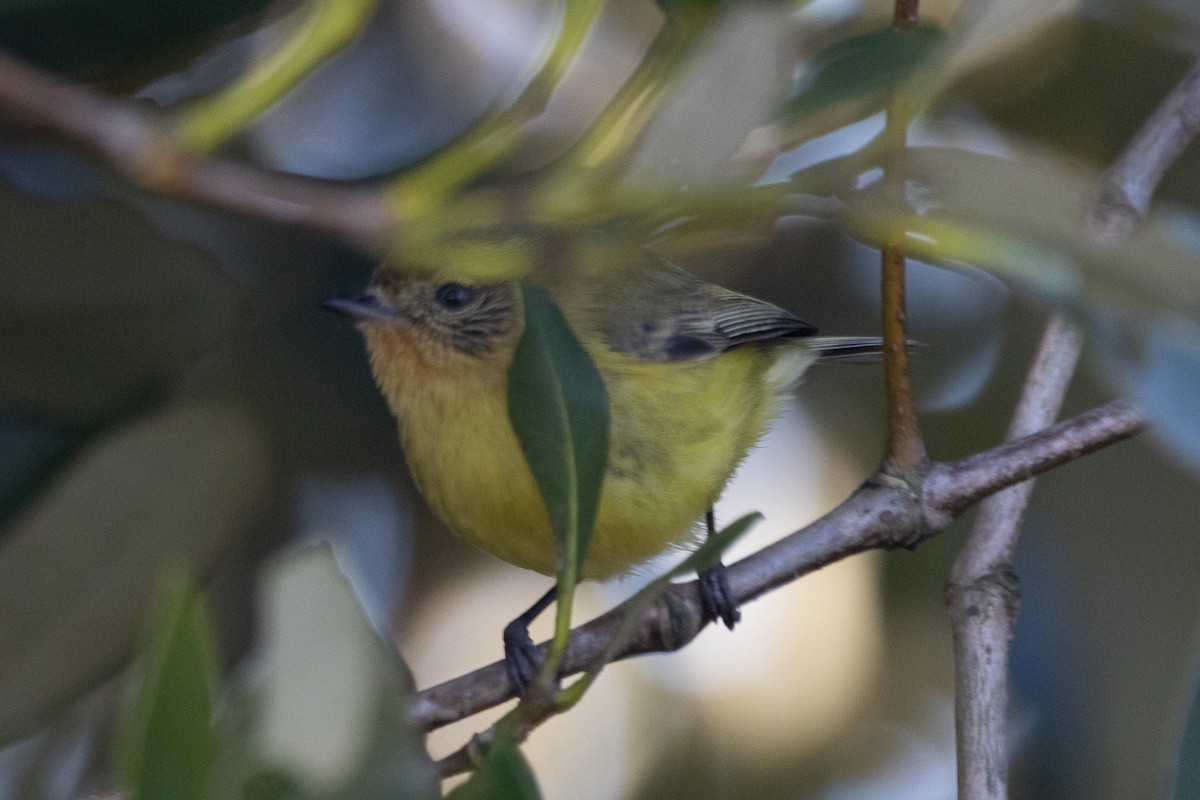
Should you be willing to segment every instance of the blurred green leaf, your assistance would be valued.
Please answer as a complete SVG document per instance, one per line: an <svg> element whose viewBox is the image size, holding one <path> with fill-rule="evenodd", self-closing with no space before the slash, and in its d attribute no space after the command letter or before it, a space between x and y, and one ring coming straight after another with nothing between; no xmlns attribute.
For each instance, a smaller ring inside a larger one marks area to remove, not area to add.
<svg viewBox="0 0 1200 800"><path fill-rule="evenodd" d="M1200 327L1194 320L1178 320L1173 324L1158 324L1148 332L1143 375L1136 385L1144 408L1154 424L1154 432L1171 450L1191 464L1193 469L1200 470Z"/></svg>
<svg viewBox="0 0 1200 800"><path fill-rule="evenodd" d="M216 798L309 798L357 800L422 800L436 796L436 777L417 733L409 724L406 711L413 684L401 661L368 622L347 579L338 568L328 545L295 552L272 565L264 580L260 617L262 622L259 668L249 687L242 687L240 718L222 726L222 752L216 770Z"/></svg>
<svg viewBox="0 0 1200 800"><path fill-rule="evenodd" d="M706 17L730 4L731 0L655 0L656 5L660 8L669 19Z"/></svg>
<svg viewBox="0 0 1200 800"><path fill-rule="evenodd" d="M539 800L541 795L531 768L516 744L505 738L498 738L488 749L482 762L465 783L459 786L446 795L446 800Z"/></svg>
<svg viewBox="0 0 1200 800"><path fill-rule="evenodd" d="M1115 374L1124 391L1137 400L1151 421L1151 434L1167 450L1195 470L1200 471L1200 324L1193 320L1165 316L1136 331L1105 330L1093 325L1093 337L1100 355Z"/></svg>
<svg viewBox="0 0 1200 800"><path fill-rule="evenodd" d="M890 89L902 81L919 67L945 38L940 28L923 24L905 32L888 25L878 29L834 44L815 58L800 88L787 103L786 112L796 116L807 115L837 103Z"/></svg>
<svg viewBox="0 0 1200 800"><path fill-rule="evenodd" d="M0 535L0 742L8 741L111 674L129 657L157 576L164 565L185 565L201 573L210 567L263 504L268 474L267 459L256 425L237 409L194 405L174 407L97 440L64 469L59 478Z"/></svg>
<svg viewBox="0 0 1200 800"><path fill-rule="evenodd" d="M129 404L174 384L203 354L213 349L230 330L234 319L233 285L201 250L167 241L139 215L106 201L53 204L21 200L0 188L0 235L6 246L5 270L0 295L0 411L31 414L73 423L90 423L126 409Z"/></svg>
<svg viewBox="0 0 1200 800"><path fill-rule="evenodd" d="M1145 322L1165 313L1191 319L1200 316L1200 254L1187 248L1161 214L1152 213L1133 237L1118 243L1099 243L1085 231L1085 214L1101 177L1061 160L1021 152L1007 158L947 148L913 148L905 153L906 197L894 197L879 181L844 196L851 209L848 219L850 230L874 244L902 232L910 254L918 258L974 264L1085 313L1105 314L1127 322Z"/></svg>
<svg viewBox="0 0 1200 800"><path fill-rule="evenodd" d="M211 629L189 581L180 574L169 582L159 598L158 617L139 675L140 683L126 734L121 772L134 800L201 800L205 797L209 770L214 754L209 686L213 671Z"/></svg>
<svg viewBox="0 0 1200 800"><path fill-rule="evenodd" d="M848 196L850 229L874 244L902 235L909 255L921 259L977 265L1079 315L1094 335L1089 338L1090 346L1110 367L1122 391L1144 403L1157 437L1192 465L1200 464L1200 358L1200 267L1200 248L1181 231L1177 213L1152 212L1129 238L1114 242L1100 242L1087 231L1087 214L1101 176L1051 158L1022 154L1010 159L957 150L932 148L908 150L904 161L907 180L904 199L896 198L880 183Z"/></svg>
<svg viewBox="0 0 1200 800"><path fill-rule="evenodd" d="M560 565L573 563L577 570L585 558L598 505L608 454L609 414L607 395L602 379L588 355L549 296L541 288L522 283L521 288L525 312L525 328L509 368L508 401L510 419L543 498L558 542Z"/></svg>

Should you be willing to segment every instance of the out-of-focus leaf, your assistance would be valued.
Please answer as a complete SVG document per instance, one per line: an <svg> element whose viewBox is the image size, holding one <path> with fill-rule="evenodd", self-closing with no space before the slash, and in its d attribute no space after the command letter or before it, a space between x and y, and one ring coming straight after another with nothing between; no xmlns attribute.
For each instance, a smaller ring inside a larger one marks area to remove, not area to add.
<svg viewBox="0 0 1200 800"><path fill-rule="evenodd" d="M510 419L542 495L558 543L560 567L573 562L577 568L584 561L598 505L608 454L609 412L606 392L601 376L553 302L543 289L523 283L521 287L525 313L525 327L509 370L508 401Z"/></svg>
<svg viewBox="0 0 1200 800"><path fill-rule="evenodd" d="M1155 423L1156 432L1166 446L1189 461L1194 469L1200 469L1200 327L1193 320L1178 320L1173 324L1162 322L1147 333L1144 377L1137 385L1144 408Z"/></svg>
<svg viewBox="0 0 1200 800"><path fill-rule="evenodd" d="M738 3L720 16L689 55L687 67L671 77L669 98L637 139L636 153L630 163L630 174L638 184L698 186L728 182L730 164L752 131L777 112L780 97L787 89L792 78L785 56L793 41L786 22L790 10L782 4ZM713 115L712 108L722 108L721 115Z"/></svg>
<svg viewBox="0 0 1200 800"><path fill-rule="evenodd" d="M905 232L906 248L917 257L974 264L1062 302L1128 319L1150 319L1166 311L1186 318L1200 315L1200 254L1186 249L1159 217L1152 213L1135 236L1116 244L1099 244L1087 234L1083 222L1100 177L1063 162L1024 153L1012 159L944 148L916 148L906 154L907 197L889 197L880 182L846 198L852 207L849 219L851 229L875 244L898 232Z"/></svg>
<svg viewBox="0 0 1200 800"><path fill-rule="evenodd" d="M243 718L223 743L224 750L215 772L217 797L272 798L288 797L399 800L436 797L436 778L416 732L407 723L406 710L412 681L402 663L371 627L327 545L296 552L272 566L265 579L261 606L262 630L259 667L251 685L243 694L249 698Z"/></svg>
<svg viewBox="0 0 1200 800"><path fill-rule="evenodd" d="M212 669L211 627L187 580L177 575L160 595L157 622L139 674L140 683L128 727L121 770L125 785L138 800L201 800L205 797L209 770L214 754L209 686Z"/></svg>
<svg viewBox="0 0 1200 800"><path fill-rule="evenodd" d="M1164 317L1153 321L1143 330L1127 332L1115 340L1102 335L1097 337L1101 356L1108 360L1120 377L1124 390L1138 401L1152 422L1151 432L1163 447L1196 470L1200 470L1200 325L1193 319Z"/></svg>
<svg viewBox="0 0 1200 800"><path fill-rule="evenodd" d="M730 4L730 0L655 0L655 2L669 19L677 19L683 17L705 17Z"/></svg>
<svg viewBox="0 0 1200 800"><path fill-rule="evenodd" d="M943 76L947 80L986 60L996 58L1011 50L1077 7L1075 0L970 0L963 4L956 22L958 26L952 47L953 53L948 57Z"/></svg>
<svg viewBox="0 0 1200 800"><path fill-rule="evenodd" d="M375 0L311 0L302 7L301 14L294 27L260 59L248 66L238 79L220 91L193 102L180 112L175 121L176 132L183 146L205 152L214 149L245 129L248 123L276 102L321 63L344 47L364 26L377 4Z"/></svg>
<svg viewBox="0 0 1200 800"><path fill-rule="evenodd" d="M0 289L0 410L49 416L75 423L91 422L116 412L136 398L168 385L225 336L233 320L234 289L213 262L196 248L179 246L164 239L139 216L110 202L55 204L18 199L0 189L0 234L6 249L4 278Z"/></svg>
<svg viewBox="0 0 1200 800"><path fill-rule="evenodd" d="M889 25L835 44L815 58L801 86L787 104L787 112L797 116L807 115L839 102L887 90L897 85L919 67L944 39L944 33L937 27L924 25L905 31Z"/></svg>
<svg viewBox="0 0 1200 800"><path fill-rule="evenodd" d="M540 800L541 796L532 770L515 743L499 737L488 749L483 761L466 782L456 788L447 795L447 800Z"/></svg>
<svg viewBox="0 0 1200 800"><path fill-rule="evenodd" d="M1085 217L1100 178L1057 161L1025 155L1013 160L961 151L932 148L910 150L906 156L907 196L902 202L877 185L852 198L851 228L875 243L902 234L909 253L918 258L967 263L982 267L1075 312L1099 335L1091 337L1092 344L1112 366L1123 390L1139 399L1152 417L1158 437L1194 465L1200 464L1200 406L1195 402L1200 385L1200 328L1192 321L1200 318L1200 254L1179 234L1178 223L1153 212L1130 238L1114 243L1101 243L1088 234Z"/></svg>
<svg viewBox="0 0 1200 800"><path fill-rule="evenodd" d="M267 483L266 455L255 425L235 408L181 406L124 428L97 441L64 470L60 478L0 536L0 741L8 741L118 668L130 653L158 573L166 565L185 564L200 572L209 567L261 506Z"/></svg>

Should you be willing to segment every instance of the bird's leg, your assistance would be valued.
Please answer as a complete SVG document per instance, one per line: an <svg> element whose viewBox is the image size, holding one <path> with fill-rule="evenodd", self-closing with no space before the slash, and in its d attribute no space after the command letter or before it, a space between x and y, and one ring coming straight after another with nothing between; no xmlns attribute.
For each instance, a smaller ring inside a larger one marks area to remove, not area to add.
<svg viewBox="0 0 1200 800"><path fill-rule="evenodd" d="M723 563L719 561L710 568L698 574L702 615L705 622L722 621L731 631L741 617L739 606L729 587L727 569ZM706 512L707 536L711 539L716 533L714 513L711 507Z"/></svg>
<svg viewBox="0 0 1200 800"><path fill-rule="evenodd" d="M553 586L529 608L506 626L503 632L504 658L506 672L518 695L523 695L541 664L536 647L529 633L529 626L557 597L557 586Z"/></svg>

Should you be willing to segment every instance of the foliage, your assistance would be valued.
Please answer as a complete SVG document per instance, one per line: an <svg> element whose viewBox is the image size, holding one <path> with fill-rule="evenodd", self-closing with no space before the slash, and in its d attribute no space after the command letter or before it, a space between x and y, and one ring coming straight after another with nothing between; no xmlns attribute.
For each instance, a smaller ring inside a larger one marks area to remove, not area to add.
<svg viewBox="0 0 1200 800"><path fill-rule="evenodd" d="M404 710L410 690L404 668L362 617L357 601L327 553L307 553L279 566L265 582L264 678L229 680L213 672L208 628L195 595L180 585L155 604L149 600L158 573L181 562L203 575L255 530L291 484L347 441L364 442L356 467L379 469L397 456L379 443L392 424L369 390L344 389L354 347L304 316L334 270L314 262L230 270L229 251L213 257L239 223L221 222L198 247L173 232L189 226L188 212L126 209L143 201L112 190L105 176L71 159L77 185L12 156L1 162L0 231L10 250L0 302L5 334L0 350L0 441L29 444L5 448L0 503L6 526L0 550L0 730L8 740L35 728L127 661L146 614L160 622L143 654L123 776L140 797L430 797L435 783ZM585 552L605 467L608 419L603 384L583 349L534 280L547 255L567 261L599 261L629 242L686 248L728 230L767 230L787 211L821 212L861 246L902 239L910 254L942 267L986 269L1036 302L1065 308L1086 327L1091 355L1111 385L1143 403L1161 441L1193 471L1200 465L1200 270L1194 213L1158 207L1127 241L1099 244L1079 224L1100 179L1099 169L1010 140L1000 156L949 145L903 147L873 134L841 153L812 158L771 184L733 174L723 162L710 184L682 187L643 181L630 166L647 141L695 55L744 4L709 0L658 0L667 23L622 91L561 154L530 170L519 149L596 22L601 2L571 0L543 62L515 98L412 167L380 178L391 235L384 255L452 277L492 280L524 279L525 331L510 373L510 413L560 541L560 591L570 593ZM1045 23L1050 5L1025 2L993 3L905 33L873 18L830 29L801 14L796 85L780 87L771 116L754 121L782 164L790 147L865 121L889 103L893 113L936 117L944 103L971 97L971 83L1014 30ZM160 5L151 16L125 2L77 4L71 0L0 1L0 47L62 70L130 86L156 76L231 20L259 10L258 2ZM374 4L314 2L286 16L266 58L192 102L167 109L167 133L184 153L253 151L255 120L287 108L288 92L304 79L317 83L333 54L373 25ZM531 772L515 742L500 738L455 797L538 796ZM104 191L119 198L78 206L26 202L23 191L75 202ZM692 559L709 557L750 525L741 519ZM560 595L559 654L571 610ZM780 3L764 13L783 26L789 9ZM294 260L309 241L278 250ZM665 577L642 596L647 602L666 587ZM884 174L901 168L900 186Z"/></svg>

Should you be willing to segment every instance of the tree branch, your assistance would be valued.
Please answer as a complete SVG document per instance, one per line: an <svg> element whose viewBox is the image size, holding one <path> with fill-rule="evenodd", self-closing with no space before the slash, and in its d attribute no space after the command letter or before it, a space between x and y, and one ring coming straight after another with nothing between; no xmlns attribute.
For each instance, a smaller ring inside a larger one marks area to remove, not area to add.
<svg viewBox="0 0 1200 800"><path fill-rule="evenodd" d="M1007 768L1008 654L1019 607L1019 585L1011 563L1033 482L1029 479L984 499L966 542L953 567L946 595L954 636L957 777L959 800L1002 800L1007 797ZM1007 436L1010 441L1046 428L1057 418L1082 349L1082 334L1060 313L1049 320L1019 399Z"/></svg>
<svg viewBox="0 0 1200 800"><path fill-rule="evenodd" d="M369 255L381 256L396 238L398 227L378 189L341 187L317 181L285 176L233 162L209 158L184 149L165 125L133 103L65 83L47 73L0 53L0 103L11 121L24 127L44 129L99 157L131 183L152 191L256 216L282 224L299 225L336 235Z"/></svg>
<svg viewBox="0 0 1200 800"><path fill-rule="evenodd" d="M1148 211L1151 198L1159 182L1167 170L1200 131L1200 61L1196 61L1130 141L1108 170L1093 207L1089 211L1088 225L1093 235L1101 241L1115 241L1129 236L1139 221Z"/></svg>
<svg viewBox="0 0 1200 800"><path fill-rule="evenodd" d="M949 524L953 518L983 497L1097 449L1132 436L1146 424L1141 412L1126 403L1115 403L1088 412L1066 422L958 462L933 465L921 487L881 474L869 479L852 496L821 519L729 567L730 587L739 602L746 602L842 558L872 549L912 548ZM411 719L423 730L435 729L496 705L514 696L502 663L498 662L415 694L411 708ZM675 585L643 615L636 631L617 657L677 650L692 640L703 626L696 582ZM564 658L564 676L576 673L590 665L604 650L624 611L624 604L574 630Z"/></svg>
<svg viewBox="0 0 1200 800"><path fill-rule="evenodd" d="M963 800L1004 800L1007 796L1007 708L1008 654L1019 608L1019 585L1012 564L1022 519L1034 484L1028 480L986 499L971 533L952 570L946 597L954 633L956 725L959 797ZM1127 238L1148 210L1151 197L1162 176L1200 129L1200 65L1199 61L1183 77L1107 171L1084 220L1090 234L1096 241L1113 243ZM1050 320L1027 378L1009 430L1010 440L1046 427L1057 417L1081 351L1081 335L1061 313Z"/></svg>

